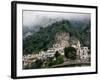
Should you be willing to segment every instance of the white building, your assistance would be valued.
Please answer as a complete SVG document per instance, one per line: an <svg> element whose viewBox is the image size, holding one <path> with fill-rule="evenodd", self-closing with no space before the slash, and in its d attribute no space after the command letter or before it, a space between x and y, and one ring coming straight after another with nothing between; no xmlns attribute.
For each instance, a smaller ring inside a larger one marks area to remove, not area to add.
<svg viewBox="0 0 100 80"><path fill-rule="evenodd" d="M88 47L81 47L80 40L79 42L78 40L76 45L72 45L72 47L74 47L77 51L77 58L84 61L87 60L88 60L89 56L88 51L89 53L89 51Z"/></svg>
<svg viewBox="0 0 100 80"><path fill-rule="evenodd" d="M54 57L55 51L51 50L46 50L48 51L40 51L38 57L36 58L41 59L47 59L49 57Z"/></svg>
<svg viewBox="0 0 100 80"><path fill-rule="evenodd" d="M89 53L89 51L88 47L82 47L78 49L77 52L77 53L80 58L80 60L88 60L89 56L88 51Z"/></svg>

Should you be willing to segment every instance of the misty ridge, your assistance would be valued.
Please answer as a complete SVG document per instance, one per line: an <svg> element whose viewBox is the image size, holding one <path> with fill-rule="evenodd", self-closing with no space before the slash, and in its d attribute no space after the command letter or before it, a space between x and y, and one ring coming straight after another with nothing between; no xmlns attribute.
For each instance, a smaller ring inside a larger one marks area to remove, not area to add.
<svg viewBox="0 0 100 80"><path fill-rule="evenodd" d="M74 13L61 13L45 12L39 12L29 11L25 11L23 15L23 50L24 50L23 54L32 54L30 53L35 52L37 53L42 50L46 50L51 47L52 47L53 44L57 42L54 40L57 33L61 32L62 33L64 32L69 34L70 35L70 39L72 39L74 36L74 41L75 39L79 40L82 46L88 46L86 47L90 48L90 26L91 28L90 14ZM69 42L70 44L70 41Z"/></svg>
<svg viewBox="0 0 100 80"><path fill-rule="evenodd" d="M71 24L75 26L73 27L80 27L84 26L84 24L88 24L90 20L90 14L84 13L75 13L65 12L67 13L60 12L62 13L58 12L59 13L55 12L48 12L44 11L46 12L34 11L23 11L23 36L31 35L32 33L37 32L41 27L45 28L43 27L48 27L48 25L50 25L56 22L63 21L61 20L66 20L70 21ZM82 26L80 26L81 24Z"/></svg>
<svg viewBox="0 0 100 80"><path fill-rule="evenodd" d="M88 46L86 47L90 48L90 27L91 25L90 18L85 16L80 18L78 17L80 16L76 16L72 18L59 17L60 16L53 18L51 16L51 18L47 16L44 17L43 15L39 15L37 18L38 21L34 21L39 23L37 24L38 23L33 23L33 26L32 23L28 25L28 24L27 22L27 26L23 26L23 47L24 53L22 54L32 54L32 52L36 52L37 53L42 50L46 50L50 48L50 46L51 48L53 44L56 43L55 38L56 34L60 32L62 33L64 32L69 34L70 35L70 39L72 39L73 38L75 42L75 38L76 39L80 41L82 46ZM38 17L41 16L40 18ZM69 42L70 44L70 41Z"/></svg>
<svg viewBox="0 0 100 80"><path fill-rule="evenodd" d="M33 15L30 17L26 18L28 17L23 18L23 38L28 37L26 36L31 35L36 32L40 30L40 28L44 28L47 27L52 24L58 22L65 20L68 20L71 24L73 27L81 27L86 25L89 24L90 20L90 16L89 13L87 17L87 13L85 17L85 15L81 17L80 18L80 14L79 16L77 15L73 17L68 17L68 15L66 16L59 15L61 16L59 17L60 16L52 17L48 15ZM32 16L36 16L34 17L36 18L32 17Z"/></svg>

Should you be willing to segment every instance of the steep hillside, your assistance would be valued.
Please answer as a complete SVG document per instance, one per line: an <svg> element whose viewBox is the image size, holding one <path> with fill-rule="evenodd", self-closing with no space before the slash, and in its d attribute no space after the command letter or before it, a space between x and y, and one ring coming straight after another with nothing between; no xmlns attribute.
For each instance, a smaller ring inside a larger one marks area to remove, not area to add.
<svg viewBox="0 0 100 80"><path fill-rule="evenodd" d="M23 40L23 52L24 50L23 54L31 54L33 52L37 53L41 50L46 50L51 47L52 47L55 42L56 42L55 39L57 33L69 33L70 37L73 37L73 35L76 39L80 40L81 43L84 47L84 45L89 46L90 44L90 37L89 39L90 33L90 24L84 24L84 26L82 25L79 27L74 27L73 23L72 25L70 21L66 20L62 20L62 21L51 23L53 24L46 26L48 27L40 27L39 31L35 32L34 34L30 35L24 39Z"/></svg>

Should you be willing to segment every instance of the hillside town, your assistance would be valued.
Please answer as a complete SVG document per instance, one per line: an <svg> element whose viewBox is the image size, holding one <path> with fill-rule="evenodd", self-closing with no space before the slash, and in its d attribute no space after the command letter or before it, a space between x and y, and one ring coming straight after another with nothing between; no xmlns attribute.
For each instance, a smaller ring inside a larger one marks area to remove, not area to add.
<svg viewBox="0 0 100 80"><path fill-rule="evenodd" d="M62 64L67 65L67 63L70 65L72 64L71 61L73 61L74 64L74 60L75 62L76 63L90 63L90 57L91 55L89 53L90 51L88 47L86 46L82 46L79 40L77 39L71 39L70 34L65 32L60 32L62 33L57 33L55 37L55 42L52 47L51 47L46 51L41 50L38 54L37 54L33 52L32 54L24 55L23 56L23 67L25 70L26 66L30 67L32 64L33 63L37 61L35 60L39 60L44 61L44 64L48 58L53 58L53 60L56 60L55 56L56 52L60 53L61 56L62 54L64 61L64 62L59 64L53 65L50 67L57 66L55 65L60 66ZM76 58L77 59L73 60L71 60L66 57L65 58L64 48L67 47L65 48L70 47L68 46L75 48L76 52ZM65 62L66 64L64 64Z"/></svg>

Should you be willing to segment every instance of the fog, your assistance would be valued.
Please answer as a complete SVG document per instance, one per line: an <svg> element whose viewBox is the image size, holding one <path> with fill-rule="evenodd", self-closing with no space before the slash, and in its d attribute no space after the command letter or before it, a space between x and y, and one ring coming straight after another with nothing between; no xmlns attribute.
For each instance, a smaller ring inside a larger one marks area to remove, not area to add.
<svg viewBox="0 0 100 80"><path fill-rule="evenodd" d="M75 13L65 12L67 13L59 12L48 12L44 11L46 12L40 11L42 12L38 11L30 11L26 10L28 11L23 11L23 27L34 27L40 25L38 26L43 26L47 25L56 21L59 21L63 19L70 20L79 20L86 21L90 19L90 14L84 13Z"/></svg>

